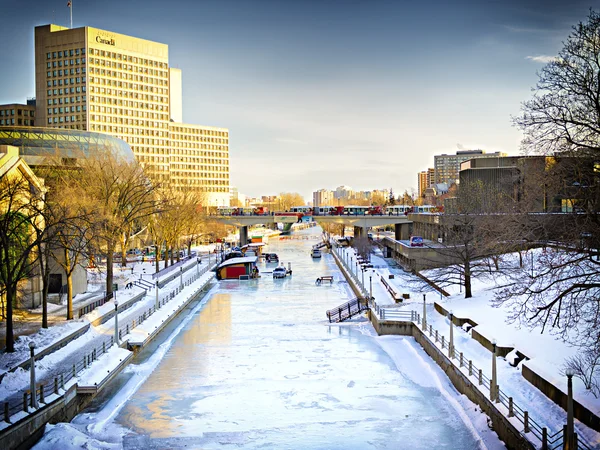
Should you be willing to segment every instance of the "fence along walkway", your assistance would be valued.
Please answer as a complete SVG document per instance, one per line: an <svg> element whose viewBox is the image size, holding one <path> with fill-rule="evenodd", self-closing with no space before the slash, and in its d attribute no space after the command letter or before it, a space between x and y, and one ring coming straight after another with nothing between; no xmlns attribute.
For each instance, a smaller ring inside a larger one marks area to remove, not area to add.
<svg viewBox="0 0 600 450"><path fill-rule="evenodd" d="M0 426L0 432L4 431L7 427L30 414L47 405L47 398L49 394L63 395L68 388L64 387L81 372L86 369L103 354L107 352L114 344L114 336L109 337L102 337L94 341L92 345L83 348L81 352L75 355L77 362L65 364L61 364L61 369L54 372L43 380L36 380L36 388L34 393L26 389L11 396L4 401L2 418L5 423ZM194 273L183 282L184 286L173 289L168 293L160 298L158 303L159 309L153 306L147 310L140 311L138 317L123 323L119 322L118 336L120 341L132 330L146 320L169 301L175 298L184 287L191 284L211 269L207 266ZM38 408L34 408L37 403Z"/></svg>
<svg viewBox="0 0 600 450"><path fill-rule="evenodd" d="M522 433L526 435L530 433L541 442L541 448L549 450L565 448L567 437L567 428L565 424L562 429L552 430L530 417L528 411L515 403L512 397L500 389L499 383L496 383L495 396L490 393L491 380L484 374L482 369L475 366L472 360L467 360L466 356L454 346L450 348L449 340L441 333L425 321L418 312L410 310L404 310L397 308L387 308L378 306L374 300L369 302L371 310L375 313L380 320L394 320L412 322L415 327L420 327L423 336L431 342L434 346L443 351L448 350L446 355L451 363L469 378L474 378L481 390L486 390L495 405L496 409L505 416L510 419L516 418L523 426ZM592 446L578 439L576 432L573 437L574 443L573 449L584 450L591 450ZM528 437L529 442L533 440Z"/></svg>

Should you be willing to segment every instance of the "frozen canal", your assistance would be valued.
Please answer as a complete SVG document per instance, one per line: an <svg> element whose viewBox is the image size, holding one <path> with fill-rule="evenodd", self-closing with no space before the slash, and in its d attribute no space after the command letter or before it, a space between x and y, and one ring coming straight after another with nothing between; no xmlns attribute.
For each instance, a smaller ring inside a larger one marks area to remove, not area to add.
<svg viewBox="0 0 600 450"><path fill-rule="evenodd" d="M271 241L266 251L278 253L282 262L292 262L293 276L273 281L267 267L261 265L262 278L252 281L221 281L207 301L152 356L127 369L129 375L112 397L94 410L76 418L68 428L92 448L158 449L173 448L355 449L456 449L501 448L501 444L485 425L485 419L470 402L456 393L444 376L410 337L376 337L369 322L361 320L339 326L328 324L324 311L346 301L350 293L331 256L325 252L320 260L313 260L308 252L316 240ZM335 275L335 284L314 285L318 275ZM40 448L49 448L51 431L40 444ZM315 229L306 232L316 236Z"/></svg>

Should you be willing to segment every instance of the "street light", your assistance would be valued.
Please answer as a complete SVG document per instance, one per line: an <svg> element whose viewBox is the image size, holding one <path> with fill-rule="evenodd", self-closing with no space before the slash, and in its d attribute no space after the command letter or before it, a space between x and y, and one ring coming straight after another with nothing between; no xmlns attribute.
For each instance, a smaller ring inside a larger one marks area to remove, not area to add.
<svg viewBox="0 0 600 450"><path fill-rule="evenodd" d="M37 396L36 389L35 364L35 358L34 353L35 343L32 341L29 342L30 356L30 381L31 403L31 408L38 408Z"/></svg>
<svg viewBox="0 0 600 450"><path fill-rule="evenodd" d="M448 353L449 351L449 359L453 359L454 355L454 351L453 330L453 313L451 310L449 313L450 329L450 333L449 348Z"/></svg>
<svg viewBox="0 0 600 450"><path fill-rule="evenodd" d="M159 286L158 281L157 279L155 286L155 310L158 310L159 308Z"/></svg>
<svg viewBox="0 0 600 450"><path fill-rule="evenodd" d="M566 369L565 373L567 377L568 387L568 394L567 417L567 435L565 438L565 450L576 450L576 446L574 436L573 394L572 379L574 375L574 371L571 367Z"/></svg>
<svg viewBox="0 0 600 450"><path fill-rule="evenodd" d="M426 312L426 294L423 294L423 307L422 322L422 326L423 330L426 330L427 325Z"/></svg>
<svg viewBox="0 0 600 450"><path fill-rule="evenodd" d="M492 346L493 350L492 361L492 375L490 385L490 400L493 401L496 399L497 373L496 375L496 360L497 344L495 339L492 339Z"/></svg>
<svg viewBox="0 0 600 450"><path fill-rule="evenodd" d="M115 338L114 336L115 343L118 347L119 343L118 326L118 302L115 298L114 304L115 308L115 331L114 329Z"/></svg>

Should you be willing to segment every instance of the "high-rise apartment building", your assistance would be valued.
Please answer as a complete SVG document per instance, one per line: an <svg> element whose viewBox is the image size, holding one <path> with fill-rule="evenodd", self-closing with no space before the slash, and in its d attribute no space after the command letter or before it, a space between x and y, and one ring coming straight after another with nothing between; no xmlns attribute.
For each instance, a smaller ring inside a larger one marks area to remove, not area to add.
<svg viewBox="0 0 600 450"><path fill-rule="evenodd" d="M418 173L418 194L419 198L423 197L424 193L428 186L427 182L428 180L428 172L426 171L422 171Z"/></svg>
<svg viewBox="0 0 600 450"><path fill-rule="evenodd" d="M507 156L507 153L497 152L488 154L483 150L478 149L476 150L465 150L459 151L454 155L443 154L434 156L434 160L435 184L444 183L448 184L449 186L459 180L460 163L470 159L485 157L496 157Z"/></svg>
<svg viewBox="0 0 600 450"><path fill-rule="evenodd" d="M334 195L334 191L323 189L313 192L313 200L312 202L313 206L331 206L335 204Z"/></svg>
<svg viewBox="0 0 600 450"><path fill-rule="evenodd" d="M227 129L181 124L182 109L181 70L169 68L168 45L90 27L71 29L55 25L35 27L36 96L37 100L36 121L38 126L80 129L111 134L126 141L149 176L160 182L170 182L177 188L193 188L207 193L207 205L229 205L229 134Z"/></svg>

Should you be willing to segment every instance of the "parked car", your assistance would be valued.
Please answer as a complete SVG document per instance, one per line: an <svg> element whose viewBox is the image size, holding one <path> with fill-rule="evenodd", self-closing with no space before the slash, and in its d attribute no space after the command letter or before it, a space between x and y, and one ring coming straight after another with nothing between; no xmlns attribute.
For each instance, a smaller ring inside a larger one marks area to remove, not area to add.
<svg viewBox="0 0 600 450"><path fill-rule="evenodd" d="M413 247L423 247L423 238L420 236L412 236L410 239L410 246Z"/></svg>
<svg viewBox="0 0 600 450"><path fill-rule="evenodd" d="M287 274L287 271L285 267L281 266L280 266L273 269L273 278L285 278Z"/></svg>
<svg viewBox="0 0 600 450"><path fill-rule="evenodd" d="M264 258L267 263L275 262L279 262L279 259L277 254L275 253L263 253Z"/></svg>

